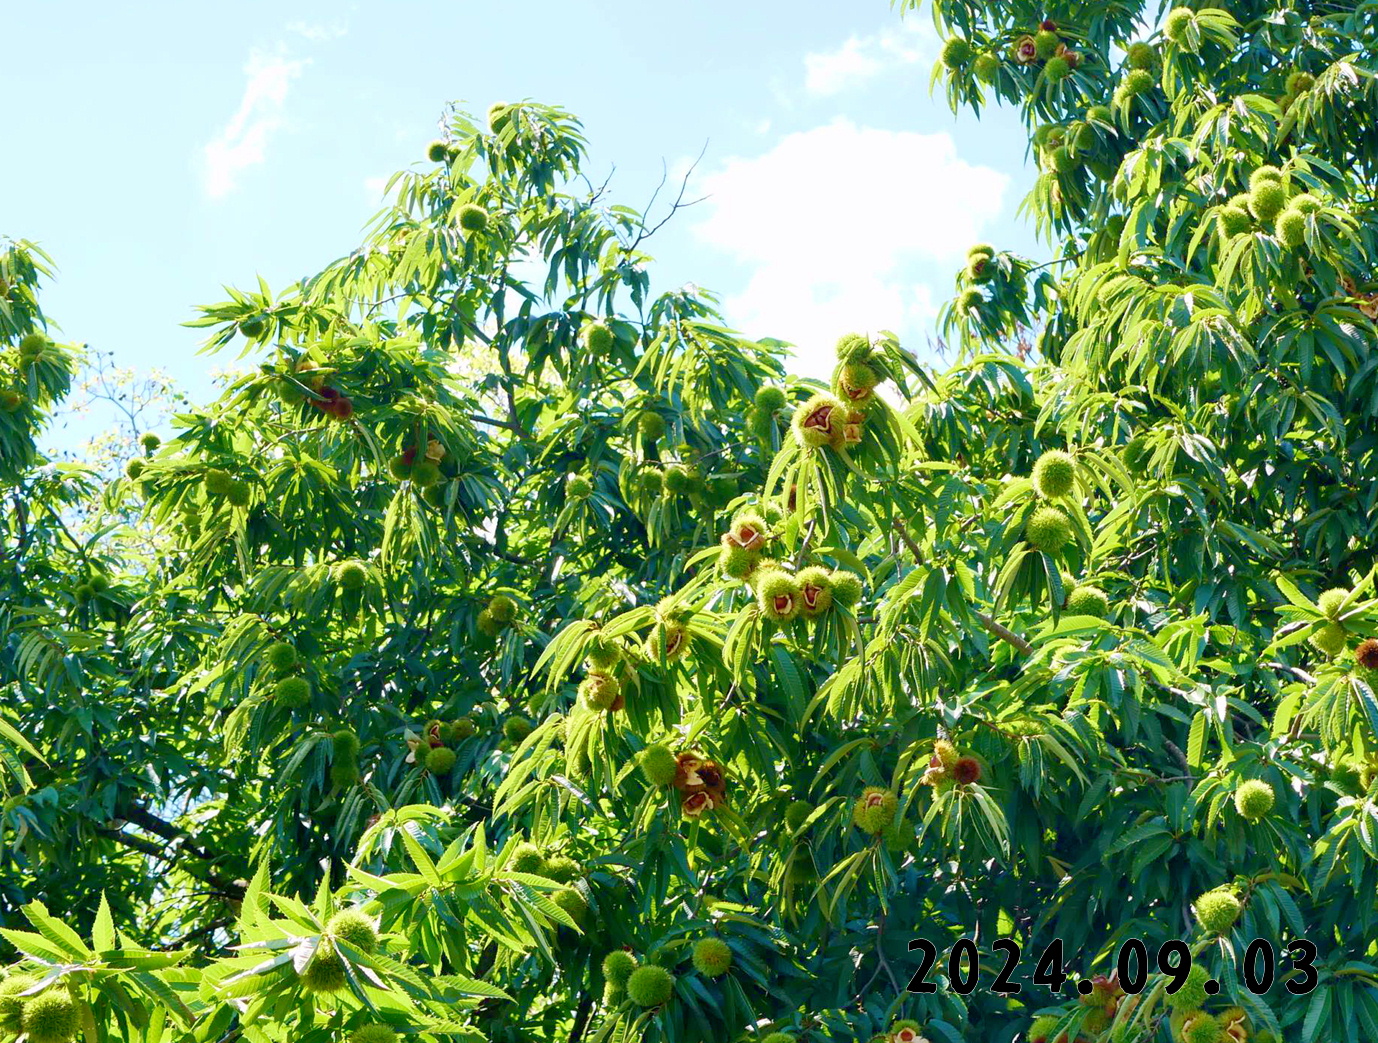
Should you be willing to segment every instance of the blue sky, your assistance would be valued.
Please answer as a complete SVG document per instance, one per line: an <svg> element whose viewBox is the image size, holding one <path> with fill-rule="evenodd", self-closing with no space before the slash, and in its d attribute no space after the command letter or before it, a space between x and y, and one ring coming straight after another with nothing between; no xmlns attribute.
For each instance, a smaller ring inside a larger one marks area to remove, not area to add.
<svg viewBox="0 0 1378 1043"><path fill-rule="evenodd" d="M0 167L0 233L39 241L60 267L43 300L67 339L112 352L119 365L167 370L195 399L213 394L209 370L234 363L230 356L198 356L198 332L180 327L198 303L220 300L224 283L251 286L260 273L276 289L354 247L390 172L423 159L444 102L456 99L480 114L494 101L527 98L563 105L584 121L594 179L614 168L616 201L643 206L666 164L678 172L707 145L689 191L709 200L680 214L650 242L658 288L693 282L722 294L729 321L748 334L799 342L798 371L818 374L837 335L850 329L893 328L920 350L967 246L977 238L1028 252L1040 252L1016 208L1030 184L1025 133L1011 110L956 118L927 87L937 47L927 10L902 21L885 0L711 0L675 5L614 0L328 4L253 0L234 4L29 4L6 14L8 77L31 88L11 95L5 136L24 145ZM86 431L100 416L52 433L58 444Z"/></svg>

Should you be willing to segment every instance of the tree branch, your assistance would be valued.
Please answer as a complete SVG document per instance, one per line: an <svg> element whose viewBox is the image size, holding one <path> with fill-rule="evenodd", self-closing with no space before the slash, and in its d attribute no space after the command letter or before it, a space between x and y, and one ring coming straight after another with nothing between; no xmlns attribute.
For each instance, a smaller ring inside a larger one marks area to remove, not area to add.
<svg viewBox="0 0 1378 1043"><path fill-rule="evenodd" d="M1027 655L1033 653L1033 646L1025 639L996 621L990 616L978 610L972 609L973 615L990 634L1009 644L1021 653ZM893 529L905 544L918 564L924 564L924 557L921 549L914 540L901 520L896 518L893 523Z"/></svg>
<svg viewBox="0 0 1378 1043"><path fill-rule="evenodd" d="M1027 640L1000 624L987 614L973 609L973 614L988 632L1011 645L1024 655L1033 653L1033 647Z"/></svg>
<svg viewBox="0 0 1378 1043"><path fill-rule="evenodd" d="M111 838L158 858L172 862L173 847L206 863L215 863L215 856L185 831L136 804L131 804L117 809L117 815L148 833L158 836L169 842L169 846L164 849L153 843L117 830L106 831ZM185 864L186 871L236 896L242 896L246 888L209 865L198 870Z"/></svg>
<svg viewBox="0 0 1378 1043"><path fill-rule="evenodd" d="M150 840L115 829L102 828L98 831L105 837L150 857L171 864L175 862L172 846L162 846ZM190 876L212 885L229 898L242 898L247 888L243 884L224 876L212 868L194 862L180 863L180 867ZM181 850L195 854L185 848Z"/></svg>

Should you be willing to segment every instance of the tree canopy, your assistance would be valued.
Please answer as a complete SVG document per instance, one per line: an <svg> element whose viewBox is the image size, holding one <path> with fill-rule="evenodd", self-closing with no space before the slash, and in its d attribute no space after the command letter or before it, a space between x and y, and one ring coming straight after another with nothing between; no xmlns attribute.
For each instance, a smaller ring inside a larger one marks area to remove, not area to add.
<svg viewBox="0 0 1378 1043"><path fill-rule="evenodd" d="M738 1041L1313 1043L1378 1035L1378 592L1374 589L1378 418L1378 4L1223 0L1218 5L937 0L926 6L944 42L933 80L958 112L1003 103L1023 112L1040 172L1023 205L1048 247L1042 258L975 243L939 319L954 360L923 358L862 316L840 331L831 382L788 375L788 344L741 337L705 291L654 287L649 242L659 224L584 176L588 148L574 115L533 101L494 105L482 121L452 107L424 159L398 175L358 249L287 288L235 287L193 319L212 351L246 363L213 403L181 404L159 432L129 425L122 471L44 460L36 444L84 365L39 306L53 264L34 242L6 240L0 253L0 938L0 1032L29 1043L392 1043L405 1040Z"/></svg>

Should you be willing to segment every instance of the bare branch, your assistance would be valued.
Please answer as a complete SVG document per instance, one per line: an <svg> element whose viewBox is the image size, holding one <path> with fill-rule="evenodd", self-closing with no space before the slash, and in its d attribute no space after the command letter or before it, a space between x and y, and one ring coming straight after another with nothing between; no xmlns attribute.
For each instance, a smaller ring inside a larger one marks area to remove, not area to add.
<svg viewBox="0 0 1378 1043"><path fill-rule="evenodd" d="M686 203L684 199L690 178L706 153L709 144L706 140L703 148L686 172L682 180L679 192L669 212L660 222L649 228L643 222L642 229L627 250L631 251L636 250L642 242L650 238L670 221L679 209L696 205L709 197L705 196ZM668 177L668 171L663 163L663 174L662 179L646 208L645 213L649 213Z"/></svg>

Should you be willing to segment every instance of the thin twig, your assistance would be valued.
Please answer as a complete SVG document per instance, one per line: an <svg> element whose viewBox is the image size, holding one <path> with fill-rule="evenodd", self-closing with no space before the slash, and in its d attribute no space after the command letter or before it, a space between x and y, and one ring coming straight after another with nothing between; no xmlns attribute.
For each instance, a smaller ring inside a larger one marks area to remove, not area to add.
<svg viewBox="0 0 1378 1043"><path fill-rule="evenodd" d="M642 242L650 238L670 221L679 209L695 205L704 201L707 197L701 197L688 203L683 202L689 180L706 153L709 143L707 139L701 151L684 175L678 195L669 212L661 221L648 229L643 222L641 230L631 245L627 247L628 251L636 250ZM651 201L646 208L648 213L669 175L663 165L663 174L661 182L653 194Z"/></svg>
<svg viewBox="0 0 1378 1043"><path fill-rule="evenodd" d="M973 609L973 615L989 633L1012 646L1021 653L1027 655L1033 652L1033 646L1025 639L996 621L986 613ZM923 553L901 520L896 518L893 523L893 529L909 549L918 564L924 564Z"/></svg>

